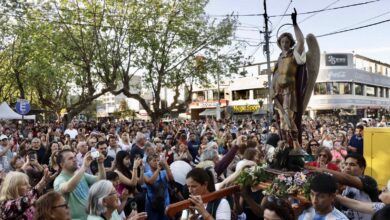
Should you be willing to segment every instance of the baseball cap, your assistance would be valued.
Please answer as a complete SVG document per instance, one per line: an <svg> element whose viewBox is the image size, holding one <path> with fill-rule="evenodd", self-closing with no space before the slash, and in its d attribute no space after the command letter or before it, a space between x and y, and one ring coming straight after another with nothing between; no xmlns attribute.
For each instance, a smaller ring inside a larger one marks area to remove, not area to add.
<svg viewBox="0 0 390 220"><path fill-rule="evenodd" d="M7 140L8 140L8 137L6 135L2 134L1 136L0 134L0 141Z"/></svg>

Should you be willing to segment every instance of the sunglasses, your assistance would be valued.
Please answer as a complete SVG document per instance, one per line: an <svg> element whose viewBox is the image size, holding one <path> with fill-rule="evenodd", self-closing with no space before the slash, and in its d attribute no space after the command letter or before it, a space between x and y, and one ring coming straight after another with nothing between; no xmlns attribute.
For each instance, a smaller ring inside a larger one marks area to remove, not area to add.
<svg viewBox="0 0 390 220"><path fill-rule="evenodd" d="M54 209L57 208L64 208L69 209L68 203L67 205L66 203L61 205L51 207Z"/></svg>
<svg viewBox="0 0 390 220"><path fill-rule="evenodd" d="M272 195L267 197L267 201L275 204L279 206L282 206L282 203L281 199L275 196Z"/></svg>
<svg viewBox="0 0 390 220"><path fill-rule="evenodd" d="M310 147L315 146L319 146L319 144L311 144L309 145Z"/></svg>

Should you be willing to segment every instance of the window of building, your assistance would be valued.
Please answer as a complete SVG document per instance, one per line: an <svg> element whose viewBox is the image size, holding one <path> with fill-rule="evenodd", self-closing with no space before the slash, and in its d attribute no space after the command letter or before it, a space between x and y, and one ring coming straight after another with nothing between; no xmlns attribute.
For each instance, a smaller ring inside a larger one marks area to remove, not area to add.
<svg viewBox="0 0 390 220"><path fill-rule="evenodd" d="M380 87L379 90L379 96L381 97L385 97L385 88Z"/></svg>
<svg viewBox="0 0 390 220"><path fill-rule="evenodd" d="M326 94L329 95L334 94L332 93L333 87L333 83L331 82L327 82L326 85Z"/></svg>
<svg viewBox="0 0 390 220"><path fill-rule="evenodd" d="M258 89L254 89L254 99L258 99L267 98L268 94L268 89L266 88L262 88Z"/></svg>
<svg viewBox="0 0 390 220"><path fill-rule="evenodd" d="M316 83L314 89L314 95L325 95L326 93L326 83Z"/></svg>
<svg viewBox="0 0 390 220"><path fill-rule="evenodd" d="M249 90L236 90L238 91L233 91L233 98L234 102L236 100L248 100L249 98Z"/></svg>
<svg viewBox="0 0 390 220"><path fill-rule="evenodd" d="M359 83L355 83L355 95L363 95L363 85Z"/></svg>
<svg viewBox="0 0 390 220"><path fill-rule="evenodd" d="M335 82L333 84L332 94L336 95L340 94L340 84L341 83Z"/></svg>
<svg viewBox="0 0 390 220"><path fill-rule="evenodd" d="M194 92L192 95L192 101L201 102L203 102L205 99L205 95L204 91L200 91L198 92Z"/></svg>
<svg viewBox="0 0 390 220"><path fill-rule="evenodd" d="M366 96L375 97L377 96L377 92L376 87L372 86L370 86L366 85Z"/></svg>
<svg viewBox="0 0 390 220"><path fill-rule="evenodd" d="M213 90L213 100L218 100L218 90ZM224 92L225 91L221 90L219 92L219 99L224 99Z"/></svg>
<svg viewBox="0 0 390 220"><path fill-rule="evenodd" d="M339 85L339 89L340 93L338 94L343 94L348 95L352 94L352 83L346 82L342 82L338 83Z"/></svg>
<svg viewBox="0 0 390 220"><path fill-rule="evenodd" d="M386 98L389 98L389 95L390 89L386 88L385 89L385 94Z"/></svg>

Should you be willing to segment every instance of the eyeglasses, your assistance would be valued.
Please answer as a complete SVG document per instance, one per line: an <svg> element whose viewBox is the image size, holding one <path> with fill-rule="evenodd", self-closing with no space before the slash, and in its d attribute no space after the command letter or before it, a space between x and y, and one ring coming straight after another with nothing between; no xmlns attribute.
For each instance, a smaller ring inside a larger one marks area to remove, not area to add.
<svg viewBox="0 0 390 220"><path fill-rule="evenodd" d="M51 207L54 209L57 208L64 208L69 209L68 203L67 205L66 203L61 205Z"/></svg>
<svg viewBox="0 0 390 220"><path fill-rule="evenodd" d="M271 195L272 196L268 196L267 199L268 202L274 203L279 206L282 206L282 202L281 199L275 196Z"/></svg>
<svg viewBox="0 0 390 220"><path fill-rule="evenodd" d="M318 148L319 144L311 144L308 146L312 147L317 146Z"/></svg>
<svg viewBox="0 0 390 220"><path fill-rule="evenodd" d="M325 154L319 154L318 157L327 157L327 155Z"/></svg>

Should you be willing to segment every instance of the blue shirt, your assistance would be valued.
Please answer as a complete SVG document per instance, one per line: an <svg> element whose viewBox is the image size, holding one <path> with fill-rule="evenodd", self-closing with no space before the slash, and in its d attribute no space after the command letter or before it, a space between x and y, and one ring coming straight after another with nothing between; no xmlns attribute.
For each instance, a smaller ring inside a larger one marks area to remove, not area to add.
<svg viewBox="0 0 390 220"><path fill-rule="evenodd" d="M358 137L355 135L353 135L350 140L349 145L353 147L357 148L357 153L363 155L363 137Z"/></svg>
<svg viewBox="0 0 390 220"><path fill-rule="evenodd" d="M150 207L150 201L154 199L155 195L155 191L154 189L158 188L161 182L163 183L164 189L165 207L169 205L170 204L170 200L168 191L168 187L167 174L165 170L161 170L159 175L156 180L153 184L152 186L147 184L146 185L147 194L146 197L146 207ZM144 175L150 178L151 177L153 176L153 173L150 169L150 171L145 173Z"/></svg>

